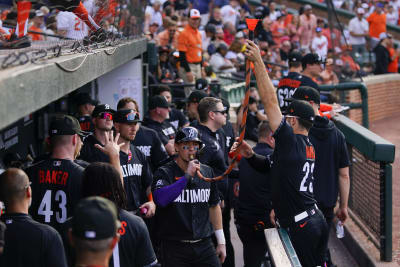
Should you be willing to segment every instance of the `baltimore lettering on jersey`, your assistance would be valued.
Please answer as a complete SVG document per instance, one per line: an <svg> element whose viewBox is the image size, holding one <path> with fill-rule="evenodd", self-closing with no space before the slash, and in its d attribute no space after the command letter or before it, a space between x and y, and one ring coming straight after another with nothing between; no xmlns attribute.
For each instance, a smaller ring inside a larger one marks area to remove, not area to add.
<svg viewBox="0 0 400 267"><path fill-rule="evenodd" d="M142 169L143 165L141 164L132 164L128 163L121 166L121 170L122 170L123 177L134 176L132 175L141 176L142 174Z"/></svg>
<svg viewBox="0 0 400 267"><path fill-rule="evenodd" d="M151 148L153 147L149 146L137 146L139 145L135 146L147 157L150 157L151 155Z"/></svg>
<svg viewBox="0 0 400 267"><path fill-rule="evenodd" d="M210 189L192 189L190 190L186 189L182 191L182 192L174 201L174 202L183 203L203 203L208 202L210 194Z"/></svg>

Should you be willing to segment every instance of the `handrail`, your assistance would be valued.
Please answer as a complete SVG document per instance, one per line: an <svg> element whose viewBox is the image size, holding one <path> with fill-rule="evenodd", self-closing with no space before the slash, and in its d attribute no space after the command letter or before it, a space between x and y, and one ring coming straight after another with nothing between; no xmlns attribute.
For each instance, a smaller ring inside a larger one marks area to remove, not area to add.
<svg viewBox="0 0 400 267"><path fill-rule="evenodd" d="M342 91L346 91L358 89L360 93L361 97L361 104L359 103L349 103L345 106L348 106L353 109L354 108L361 108L362 110L362 124L365 128L369 128L368 107L368 93L367 88L363 83L357 82L345 82L347 83L342 83L334 85L320 85L319 87L320 91L331 91L335 90Z"/></svg>

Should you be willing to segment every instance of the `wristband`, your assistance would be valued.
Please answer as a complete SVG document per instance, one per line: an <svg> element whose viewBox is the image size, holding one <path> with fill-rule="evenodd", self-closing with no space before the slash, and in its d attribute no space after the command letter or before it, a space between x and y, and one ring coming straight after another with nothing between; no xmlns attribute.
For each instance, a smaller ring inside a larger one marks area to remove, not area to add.
<svg viewBox="0 0 400 267"><path fill-rule="evenodd" d="M151 201L149 202L153 201L153 197L151 192L148 196L148 201Z"/></svg>
<svg viewBox="0 0 400 267"><path fill-rule="evenodd" d="M215 231L216 240L217 238L217 242L220 246L220 244L225 245L226 243L224 233L222 229L220 229L218 230Z"/></svg>

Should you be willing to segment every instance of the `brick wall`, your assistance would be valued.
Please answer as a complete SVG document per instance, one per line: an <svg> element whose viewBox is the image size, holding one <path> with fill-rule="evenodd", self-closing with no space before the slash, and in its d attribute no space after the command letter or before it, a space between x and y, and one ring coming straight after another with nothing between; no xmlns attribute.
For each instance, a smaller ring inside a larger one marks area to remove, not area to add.
<svg viewBox="0 0 400 267"><path fill-rule="evenodd" d="M365 77L364 82L368 91L368 109L369 121L370 123L378 120L392 116L398 113L398 109L400 101L400 74L387 74L384 75ZM360 109L349 111L349 117L353 120L361 124L362 122L362 113ZM347 101L359 103L361 100L360 93L355 90L349 92L346 99Z"/></svg>

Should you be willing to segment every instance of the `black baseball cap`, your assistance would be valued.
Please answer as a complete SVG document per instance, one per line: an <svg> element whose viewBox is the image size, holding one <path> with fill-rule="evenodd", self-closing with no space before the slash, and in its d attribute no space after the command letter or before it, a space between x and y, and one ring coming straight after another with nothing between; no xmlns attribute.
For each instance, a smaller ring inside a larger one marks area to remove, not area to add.
<svg viewBox="0 0 400 267"><path fill-rule="evenodd" d="M195 91L193 91L189 96L187 100L187 103L199 103L203 98L208 96L208 94L203 91L197 90Z"/></svg>
<svg viewBox="0 0 400 267"><path fill-rule="evenodd" d="M156 95L151 98L149 102L149 110L152 110L158 107L163 108L169 108L170 106L168 102L165 97L160 95Z"/></svg>
<svg viewBox="0 0 400 267"><path fill-rule="evenodd" d="M102 105L97 105L94 110L92 114L92 117L98 117L100 113L107 112L114 114L115 112L115 110L111 109L110 105L106 104L100 104Z"/></svg>
<svg viewBox="0 0 400 267"><path fill-rule="evenodd" d="M86 104L90 104L95 106L99 103L97 101L92 99L88 93L80 93L75 96L77 106L85 105Z"/></svg>
<svg viewBox="0 0 400 267"><path fill-rule="evenodd" d="M310 123L314 122L315 115L314 110L311 105L311 104L306 101L302 100L293 100L287 108L283 113L285 115L295 116L307 121L312 122Z"/></svg>
<svg viewBox="0 0 400 267"><path fill-rule="evenodd" d="M207 80L203 78L200 78L196 80L195 84L195 88L198 90L207 90L208 86L208 82Z"/></svg>
<svg viewBox="0 0 400 267"><path fill-rule="evenodd" d="M75 237L86 240L100 240L110 238L115 236L117 231L120 227L120 222L118 219L118 214L117 209L114 203L102 197L94 196L80 200L74 211L74 215L72 219L72 232Z"/></svg>
<svg viewBox="0 0 400 267"><path fill-rule="evenodd" d="M117 110L115 114L114 113L113 121L119 123L135 123L140 122L140 118L138 113L133 110L127 109L123 109L121 110Z"/></svg>
<svg viewBox="0 0 400 267"><path fill-rule="evenodd" d="M86 136L90 134L89 132L82 131L78 120L74 117L67 115L57 115L51 120L49 130L49 135L51 136L66 135L72 135L77 134L81 136Z"/></svg>
<svg viewBox="0 0 400 267"><path fill-rule="evenodd" d="M291 62L302 62L302 58L303 58L301 53L298 51L293 51L289 53L288 57L288 61Z"/></svg>
<svg viewBox="0 0 400 267"><path fill-rule="evenodd" d="M285 101L302 100L308 101L312 101L317 104L320 104L320 94L315 88L308 86L299 86L294 93L291 98L289 98L285 99Z"/></svg>
<svg viewBox="0 0 400 267"><path fill-rule="evenodd" d="M303 68L305 68L307 64L321 64L323 63L321 58L318 54L314 53L307 53L302 59L302 64Z"/></svg>
<svg viewBox="0 0 400 267"><path fill-rule="evenodd" d="M198 130L196 128L189 126L188 127L184 127L177 132L175 139L175 143L188 142L192 141L194 142L198 142L201 146L202 142L200 139Z"/></svg>

